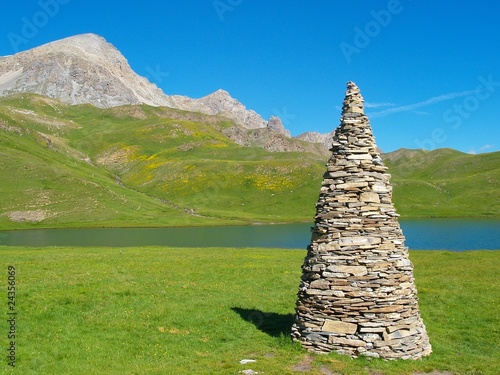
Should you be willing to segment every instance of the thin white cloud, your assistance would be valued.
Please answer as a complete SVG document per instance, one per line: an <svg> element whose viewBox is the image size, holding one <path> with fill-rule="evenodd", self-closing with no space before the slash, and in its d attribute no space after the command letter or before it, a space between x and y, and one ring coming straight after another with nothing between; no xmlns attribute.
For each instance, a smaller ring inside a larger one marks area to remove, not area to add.
<svg viewBox="0 0 500 375"><path fill-rule="evenodd" d="M396 105L393 103L375 103L365 102L364 105L365 108L377 108L392 107Z"/></svg>
<svg viewBox="0 0 500 375"><path fill-rule="evenodd" d="M437 103L471 95L476 93L476 90L467 90L460 92L455 92L432 97L426 100L412 104L400 106L383 110L369 114L370 118L381 117L396 113L403 112L413 111L420 108L435 104Z"/></svg>
<svg viewBox="0 0 500 375"><path fill-rule="evenodd" d="M432 114L431 113L427 111L412 111L412 113L419 115L427 116Z"/></svg>
<svg viewBox="0 0 500 375"><path fill-rule="evenodd" d="M468 154L476 154L484 152L488 152L487 151L494 148L494 145L488 144L485 145L479 148L479 151L478 151L474 148L469 150Z"/></svg>
<svg viewBox="0 0 500 375"><path fill-rule="evenodd" d="M490 149L494 148L494 145L488 144L485 145L480 148L480 151L486 151Z"/></svg>

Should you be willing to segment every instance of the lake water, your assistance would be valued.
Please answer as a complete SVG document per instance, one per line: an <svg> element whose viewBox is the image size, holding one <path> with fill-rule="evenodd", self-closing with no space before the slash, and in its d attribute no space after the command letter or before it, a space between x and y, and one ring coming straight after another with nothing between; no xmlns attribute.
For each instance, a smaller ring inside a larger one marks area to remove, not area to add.
<svg viewBox="0 0 500 375"><path fill-rule="evenodd" d="M298 224L243 226L170 228L116 228L50 229L7 231L0 231L0 245L9 246L31 246L35 247L54 246L112 246L116 247L135 246L215 247L253 247L305 249L311 240L310 228L312 224L300 223ZM500 219L408 219L399 221L406 239L406 244L410 249L459 251L483 249L500 249Z"/></svg>

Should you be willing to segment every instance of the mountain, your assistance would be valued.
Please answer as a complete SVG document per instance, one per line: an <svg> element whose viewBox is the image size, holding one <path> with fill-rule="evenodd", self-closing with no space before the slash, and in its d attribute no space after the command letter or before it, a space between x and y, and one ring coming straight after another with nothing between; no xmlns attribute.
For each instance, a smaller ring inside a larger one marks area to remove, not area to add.
<svg viewBox="0 0 500 375"><path fill-rule="evenodd" d="M14 93L35 93L60 100L71 105L88 103L101 108L117 106L127 104L138 104L143 103L157 106L170 104L168 97L158 88L146 79L135 74L131 69L127 61L119 51L101 37L93 34L84 34L54 42L4 58L0 59L0 96L4 96Z"/></svg>
<svg viewBox="0 0 500 375"><path fill-rule="evenodd" d="M205 114L214 115L218 114L228 118L248 129L265 128L268 122L265 120L253 110L247 110L245 106L235 99L231 97L227 91L220 89L215 92L199 99L193 99L188 97L176 95L170 97L171 103L170 107L195 112L200 112Z"/></svg>
<svg viewBox="0 0 500 375"><path fill-rule="evenodd" d="M290 134L275 117L267 121L254 111L248 109L226 91L220 90L199 99L195 99L179 95L167 95L159 88L134 72L123 55L112 45L103 38L94 34L83 34L59 40L12 56L0 58L0 97L18 93L35 93L73 105L80 104L91 104L100 108L106 108L124 105L145 104L153 106L165 106L188 111L221 116L229 119L244 129L265 129L264 134L271 132L280 134L286 138L290 138Z"/></svg>
<svg viewBox="0 0 500 375"><path fill-rule="evenodd" d="M141 104L104 108L87 105L69 105L56 100L34 94L15 94L0 99L0 228L62 227L66 226L153 226L237 224L261 222L291 222L312 220L327 156L312 152L289 152L269 151L257 145L251 135L264 129L239 129L245 148L226 135L236 130L235 124L223 117ZM500 152L471 155L448 149L430 151L401 149L381 156L393 177L395 207L405 217L459 216L478 217L499 217ZM285 137L298 149L315 146L310 143ZM274 147L280 147L278 140L269 138ZM263 137L257 133L254 138L262 142ZM282 136L276 132L267 132L277 137Z"/></svg>

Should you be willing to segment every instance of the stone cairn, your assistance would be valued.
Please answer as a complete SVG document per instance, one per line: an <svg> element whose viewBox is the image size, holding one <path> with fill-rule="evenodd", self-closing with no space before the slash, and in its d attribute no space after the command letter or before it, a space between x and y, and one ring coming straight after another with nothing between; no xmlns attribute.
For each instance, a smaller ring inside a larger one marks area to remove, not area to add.
<svg viewBox="0 0 500 375"><path fill-rule="evenodd" d="M424 324L420 315L412 265L392 200L392 188L389 183L390 177L378 153L368 117L364 114L364 101L357 86L352 82L348 82L342 112L341 123L333 136L332 155L328 162L319 197L311 241L302 269L303 274L299 289L295 320L292 329L292 337L308 350L323 353L333 351L355 357L360 355L389 359L417 359L431 353L431 348Z"/></svg>

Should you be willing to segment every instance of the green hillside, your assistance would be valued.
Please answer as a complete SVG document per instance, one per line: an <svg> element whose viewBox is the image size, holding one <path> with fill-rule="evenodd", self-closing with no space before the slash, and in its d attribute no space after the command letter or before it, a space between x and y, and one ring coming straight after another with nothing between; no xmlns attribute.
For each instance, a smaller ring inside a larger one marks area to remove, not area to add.
<svg viewBox="0 0 500 375"><path fill-rule="evenodd" d="M23 100L16 99L2 100L0 108L0 178L2 182L0 201L0 226L5 229L13 227L29 227L36 223L40 226L79 226L142 225L146 226L165 225L186 225L203 224L204 220L188 215L183 211L149 196L124 187L116 183L116 177L104 168L99 167L86 158L86 152L92 143L82 136L77 148L71 145L71 135L86 130L76 121L68 120L67 107L56 102L34 97ZM87 108L92 112L93 108Z"/></svg>
<svg viewBox="0 0 500 375"><path fill-rule="evenodd" d="M432 151L402 149L384 156L384 161L393 177L392 181L394 186L394 203L402 215L426 217L430 216L453 217L467 216L474 217L500 217L500 152L475 155L467 154L451 149L440 149Z"/></svg>
<svg viewBox="0 0 500 375"><path fill-rule="evenodd" d="M287 152L269 152L257 147L241 147L227 138L222 131L233 124L224 118L144 105L101 109L88 105L70 106L40 96L23 94L0 99L0 178L2 182L0 200L0 228L83 226L140 226L215 225L233 223L306 221L312 218L326 161L324 156L309 153ZM399 212L404 216L500 216L498 197L499 153L468 155L451 150L421 151L399 150L383 156L393 175L394 199Z"/></svg>

